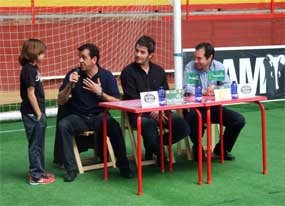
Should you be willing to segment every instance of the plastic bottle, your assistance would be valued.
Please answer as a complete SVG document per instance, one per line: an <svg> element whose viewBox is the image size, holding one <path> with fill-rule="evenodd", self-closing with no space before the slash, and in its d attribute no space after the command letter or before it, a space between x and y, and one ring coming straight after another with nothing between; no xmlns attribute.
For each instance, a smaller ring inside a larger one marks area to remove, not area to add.
<svg viewBox="0 0 285 206"><path fill-rule="evenodd" d="M238 91L236 90L238 90L236 81L233 81L231 85L231 91L232 99L237 99L238 97Z"/></svg>
<svg viewBox="0 0 285 206"><path fill-rule="evenodd" d="M159 105L162 106L166 105L166 93L163 87L161 86L158 91Z"/></svg>
<svg viewBox="0 0 285 206"><path fill-rule="evenodd" d="M202 86L200 85L196 85L195 90L195 101L197 102L201 102L202 100Z"/></svg>

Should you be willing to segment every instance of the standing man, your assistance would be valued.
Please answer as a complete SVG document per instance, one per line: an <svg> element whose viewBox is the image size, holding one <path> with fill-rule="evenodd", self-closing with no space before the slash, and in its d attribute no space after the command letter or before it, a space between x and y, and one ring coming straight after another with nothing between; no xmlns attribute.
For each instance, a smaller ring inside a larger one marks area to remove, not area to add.
<svg viewBox="0 0 285 206"><path fill-rule="evenodd" d="M128 100L133 99L140 99L140 92L153 91L158 90L162 86L165 90L170 89L168 85L165 71L160 66L155 64L151 62L151 58L153 57L155 49L155 41L151 37L147 36L141 36L137 41L135 45L135 61L124 68L121 74L121 80L122 86L124 93L124 99ZM144 113L142 116L142 135L146 153L145 155L145 159L152 159L154 153L157 157L158 164L160 160L159 139L158 128L157 130L159 116L157 112L152 112L150 113ZM173 143L177 142L181 139L189 135L189 128L186 122L175 114L173 114L172 123L173 127L172 132L173 130ZM132 127L136 128L136 115L129 114L130 123ZM164 144L168 144L168 136L166 133L164 136ZM164 113L164 126L167 127L166 115Z"/></svg>
<svg viewBox="0 0 285 206"><path fill-rule="evenodd" d="M91 130L95 131L98 139L99 148L102 148L102 131L103 113L104 109L97 104L103 101L119 101L119 93L116 81L111 72L103 68L99 64L99 50L95 44L84 44L78 48L80 67L72 70L67 74L61 87L58 97L58 101L59 105L64 105L68 101L70 112L70 114L60 120L58 124L58 129L59 135L62 139L63 159L64 166L68 173L64 176L64 181L69 182L73 181L77 175L77 168L72 145L73 137L87 130ZM126 156L126 149L124 140L121 129L117 121L115 121L109 113L107 119L108 124L107 133L110 139L117 161L117 165L120 170L120 176L127 178L131 178L132 174L130 169L128 160Z"/></svg>
<svg viewBox="0 0 285 206"><path fill-rule="evenodd" d="M208 79L209 72L214 71L226 71L222 63L218 61L214 60L215 54L214 48L211 44L207 43L201 43L196 46L195 50L194 55L195 60L188 63L185 68L184 74L189 73L193 73L198 75L200 84L202 87L202 91L203 95L208 96L214 96L214 89L217 84L230 85L230 79L226 73L224 81L214 81ZM233 147L240 132L245 125L245 121L244 117L240 114L236 112L223 107L223 124L226 128L224 134L224 160L234 160L235 158L231 153ZM197 159L198 145L198 121L196 113L192 110L188 111L184 110L184 117L190 126L191 132L190 136L193 143L193 151L194 159L198 160ZM219 107L211 107L211 123L219 123ZM188 84L184 82L185 93L195 94L195 85ZM220 142L215 145L214 153L216 156L220 156ZM201 107L200 111L202 115L203 123L207 122L206 121L206 109Z"/></svg>

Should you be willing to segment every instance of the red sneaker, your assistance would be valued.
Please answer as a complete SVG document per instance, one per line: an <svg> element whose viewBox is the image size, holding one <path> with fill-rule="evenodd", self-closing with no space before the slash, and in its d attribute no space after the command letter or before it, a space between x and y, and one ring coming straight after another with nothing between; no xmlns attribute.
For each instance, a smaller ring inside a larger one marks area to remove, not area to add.
<svg viewBox="0 0 285 206"><path fill-rule="evenodd" d="M29 179L29 184L32 185L46 184L50 184L54 182L55 180L55 178L53 177L49 177L44 175L39 179L34 179L34 178L30 176Z"/></svg>
<svg viewBox="0 0 285 206"><path fill-rule="evenodd" d="M55 175L52 173L46 172L42 175L45 177L48 177L55 178Z"/></svg>

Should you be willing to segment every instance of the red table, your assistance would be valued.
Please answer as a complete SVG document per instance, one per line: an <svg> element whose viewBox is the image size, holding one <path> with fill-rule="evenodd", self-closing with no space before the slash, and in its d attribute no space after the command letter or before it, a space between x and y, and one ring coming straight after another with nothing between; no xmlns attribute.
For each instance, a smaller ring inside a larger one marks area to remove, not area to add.
<svg viewBox="0 0 285 206"><path fill-rule="evenodd" d="M203 101L205 108L206 106L207 122L207 183L210 184L212 180L211 173L211 120L211 115L210 108L213 106L219 106L220 116L220 131L221 153L221 163L225 162L224 161L224 154L223 133L223 128L222 121L223 123L222 110L222 106L226 104L227 105L239 103L254 103L258 104L261 112L261 121L262 143L262 156L263 170L263 174L267 173L266 147L266 116L264 106L261 102L262 101L267 100L267 97L263 96L253 96L255 97L240 98L236 99L219 101L215 101L214 97L203 97L202 103Z"/></svg>
<svg viewBox="0 0 285 206"><path fill-rule="evenodd" d="M189 101L182 104L175 105L171 105L149 108L142 108L140 100L131 100L112 102L103 102L98 105L105 108L104 114L103 125L103 141L104 163L104 179L106 180L108 179L107 156L107 113L109 109L114 109L123 111L133 113L137 115L137 153L138 161L137 168L138 190L137 194L142 196L142 173L141 150L142 139L141 134L141 115L148 112L159 111L159 118L160 140L161 168L161 171L164 172L164 159L162 129L162 111L185 109L192 108L197 113L198 117L199 132L198 135L199 136L198 143L198 183L202 185L202 119L200 111L196 108L204 107L204 103L199 103L195 102L190 97ZM172 143L172 116L170 111L168 116L169 134L169 148L168 146L169 154L169 170L172 171Z"/></svg>

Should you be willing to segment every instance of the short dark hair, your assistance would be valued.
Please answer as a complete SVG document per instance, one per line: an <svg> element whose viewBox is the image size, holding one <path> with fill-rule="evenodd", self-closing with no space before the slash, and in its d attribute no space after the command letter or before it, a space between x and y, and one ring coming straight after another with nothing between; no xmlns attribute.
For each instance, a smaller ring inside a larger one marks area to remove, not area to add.
<svg viewBox="0 0 285 206"><path fill-rule="evenodd" d="M153 53L154 53L155 49L155 47L156 43L155 43L154 39L149 36L145 35L144 35L140 37L136 42L135 46L139 45L141 46L145 46L150 54Z"/></svg>
<svg viewBox="0 0 285 206"><path fill-rule="evenodd" d="M212 57L213 60L215 56L215 50L213 46L209 43L205 42L201 42L203 43L199 43L195 48L196 51L200 49L204 49L205 51L205 57L208 59L212 54L213 59Z"/></svg>
<svg viewBox="0 0 285 206"><path fill-rule="evenodd" d="M38 56L46 51L46 46L41 40L37 39L32 39L32 38L25 41L24 42L22 47L20 56L19 57L19 61L20 65L24 66L25 64L32 63L38 59Z"/></svg>
<svg viewBox="0 0 285 206"><path fill-rule="evenodd" d="M91 43L89 43L81 45L78 49L79 52L81 52L86 49L90 50L89 51L89 54L92 60L93 57L97 57L97 63L96 61L97 66L99 64L100 54L99 49L96 45Z"/></svg>

